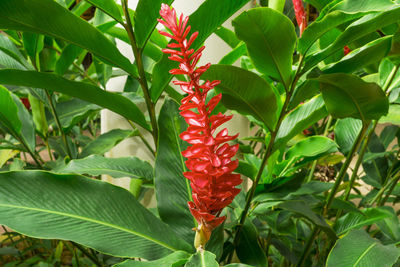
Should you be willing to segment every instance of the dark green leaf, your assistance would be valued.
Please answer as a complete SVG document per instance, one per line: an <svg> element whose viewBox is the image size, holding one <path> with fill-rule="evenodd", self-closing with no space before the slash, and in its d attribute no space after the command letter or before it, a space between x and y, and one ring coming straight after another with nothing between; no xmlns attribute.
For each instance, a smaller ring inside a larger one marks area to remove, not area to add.
<svg viewBox="0 0 400 267"><path fill-rule="evenodd" d="M269 130L274 129L278 116L278 93L263 79L257 75L249 71L237 67L225 65L212 65L207 72L203 74L204 79L213 80L220 80L221 82L217 87L217 92L222 94L222 102L226 107L246 115L250 115L264 124Z"/></svg>
<svg viewBox="0 0 400 267"><path fill-rule="evenodd" d="M22 124L19 118L18 113L18 108L16 103L15 103L11 94L5 87L1 86L0 87L0 125L8 130L13 135L19 136L21 132Z"/></svg>
<svg viewBox="0 0 400 267"><path fill-rule="evenodd" d="M259 71L280 81L288 88L291 81L292 59L297 38L292 22L285 16L279 12L269 8L255 8L244 12L232 22L236 33L239 39L243 40L247 46L248 52L255 66Z"/></svg>
<svg viewBox="0 0 400 267"><path fill-rule="evenodd" d="M12 94L12 97L18 109L18 113L19 120L22 124L21 131L21 138L22 140L28 147L32 152L35 151L36 142L35 127L33 123L33 120L31 115L19 98L16 95Z"/></svg>
<svg viewBox="0 0 400 267"><path fill-rule="evenodd" d="M362 127L362 121L357 119L350 118L347 118L343 119L339 119L336 124L335 127L334 134L335 132L335 140L336 142L339 146L340 150L343 154L347 154L350 150L358 135Z"/></svg>
<svg viewBox="0 0 400 267"><path fill-rule="evenodd" d="M162 220L171 226L179 236L191 243L194 239L194 232L191 228L196 227L196 223L189 210L187 202L192 200L191 194L190 181L183 176L183 172L187 170L184 163L185 160L180 152L186 150L187 144L179 136L182 131L186 130L187 125L185 121L179 114L179 105L172 100L166 100L160 112L159 119L159 126L160 136L158 149L155 166L155 183L158 211Z"/></svg>
<svg viewBox="0 0 400 267"><path fill-rule="evenodd" d="M63 50L59 58L56 63L55 72L57 74L63 75L68 69L69 67L74 61L83 51L83 49L79 47L72 44L68 44Z"/></svg>
<svg viewBox="0 0 400 267"><path fill-rule="evenodd" d="M121 23L124 23L119 9L117 4L116 4L115 0L85 0L98 8L104 12L108 14L116 20Z"/></svg>
<svg viewBox="0 0 400 267"><path fill-rule="evenodd" d="M389 105L387 97L381 88L376 83L367 83L357 76L338 73L340 74L333 74L321 75L318 79L322 93L328 112L333 116L339 118L351 117L359 119L365 122L366 120L378 119L383 115L387 114ZM340 102L340 106L336 104Z"/></svg>
<svg viewBox="0 0 400 267"><path fill-rule="evenodd" d="M0 28L2 28L39 33L47 35L64 40L88 50L100 58L113 65L121 68L132 74L133 69L132 65L127 58L122 55L113 43L109 40L98 30L85 21L74 15L66 9L52 0L32 0L28 1L22 0L2 0L0 3ZM45 21L42 17L46 17Z"/></svg>
<svg viewBox="0 0 400 267"><path fill-rule="evenodd" d="M192 46L193 49L198 49L213 32L218 27L244 5L250 0L237 0L233 1L229 0L206 0L201 5L194 13L190 15L190 20L188 24L191 25L192 32L198 31L200 33ZM153 70L153 83L151 89L151 97L153 101L156 101L162 93L165 88L172 77L169 73L169 70L177 66L176 62L169 60L167 55L164 54L162 59L156 64Z"/></svg>
<svg viewBox="0 0 400 267"><path fill-rule="evenodd" d="M335 267L339 266L344 267L352 267L373 266L390 267L395 263L400 255L400 250L394 245L383 246L377 239L371 238L364 230L353 230L343 238L338 240L328 256L327 261L327 267Z"/></svg>
<svg viewBox="0 0 400 267"><path fill-rule="evenodd" d="M82 151L79 156L81 158L87 157L87 156L95 154L101 155L113 148L115 146L124 139L134 135L135 133L130 130L114 129L101 135L91 142L89 143L84 147L83 147Z"/></svg>
<svg viewBox="0 0 400 267"><path fill-rule="evenodd" d="M6 70L0 70L0 83L6 84L42 88L47 90L60 92L98 105L102 107L107 108L135 122L146 129L150 130L150 127L146 121L144 115L134 103L128 99L115 93L107 92L93 85L82 82L71 81L63 78L61 76L49 73L41 73L33 71Z"/></svg>
<svg viewBox="0 0 400 267"><path fill-rule="evenodd" d="M124 189L105 182L74 175L60 175L39 171L24 171L20 172L12 172L0 173L0 223L9 227L20 233L38 238L70 240L95 249L101 252L121 257L141 257L149 260L161 258L177 250L192 251L191 246L175 235L171 229L140 204L131 193Z"/></svg>
<svg viewBox="0 0 400 267"><path fill-rule="evenodd" d="M65 173L86 174L94 176L102 175L106 174L111 176L115 178L119 178L128 177L133 178L144 179L149 181L153 181L153 169L151 165L147 162L135 157L115 158L106 158L102 156L96 155L92 155L82 159L72 160L64 167L54 170L58 173Z"/></svg>

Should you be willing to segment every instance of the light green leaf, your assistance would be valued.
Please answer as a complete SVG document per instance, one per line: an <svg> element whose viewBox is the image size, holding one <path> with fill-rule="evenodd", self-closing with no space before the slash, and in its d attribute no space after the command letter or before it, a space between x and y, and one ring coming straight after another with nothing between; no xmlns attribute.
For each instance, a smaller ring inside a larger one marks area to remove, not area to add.
<svg viewBox="0 0 400 267"><path fill-rule="evenodd" d="M318 79L323 97L328 111L333 117L340 118L351 117L359 119L365 122L366 120L378 119L383 115L387 114L389 105L387 97L381 88L376 83L367 83L357 76L340 73L336 74L331 74L321 75Z"/></svg>
<svg viewBox="0 0 400 267"><path fill-rule="evenodd" d="M274 129L279 113L277 92L263 79L257 75L249 71L237 67L226 65L212 65L202 77L210 81L219 80L222 82L217 86L217 92L222 94L222 102L226 107L239 112L245 115L250 115L264 124L269 130Z"/></svg>
<svg viewBox="0 0 400 267"><path fill-rule="evenodd" d="M56 63L55 69L55 73L58 74L62 75L67 71L69 67L75 60L83 51L83 49L77 46L72 44L68 44L63 50L61 54Z"/></svg>
<svg viewBox="0 0 400 267"><path fill-rule="evenodd" d="M18 108L16 103L15 103L11 94L5 87L1 86L0 87L0 126L5 127L11 134L15 136L19 136L21 132L22 124L18 116Z"/></svg>
<svg viewBox="0 0 400 267"><path fill-rule="evenodd" d="M33 71L25 71L6 69L0 70L0 83L5 84L41 88L52 91L60 92L98 105L102 107L107 108L135 122L149 131L150 128L143 114L140 110L132 101L118 94L105 91L93 85L86 83L67 80L58 75L50 73L41 73Z"/></svg>
<svg viewBox="0 0 400 267"><path fill-rule="evenodd" d="M149 181L153 181L153 169L151 165L147 162L135 157L113 158L106 158L102 156L98 155L92 155L83 159L71 160L66 166L53 170L58 173L64 173L87 174L93 176L103 175L106 174L116 178L130 177L131 178L144 179Z"/></svg>
<svg viewBox="0 0 400 267"><path fill-rule="evenodd" d="M85 0L98 8L112 17L117 21L121 23L125 23L124 22L121 15L120 10L118 6L115 1L116 0Z"/></svg>
<svg viewBox="0 0 400 267"><path fill-rule="evenodd" d="M101 135L94 140L89 143L84 147L83 146L82 151L78 157L83 158L94 154L101 155L105 153L114 147L120 142L126 138L127 138L136 134L132 131L130 130L114 129Z"/></svg>
<svg viewBox="0 0 400 267"><path fill-rule="evenodd" d="M37 238L70 240L95 249L101 252L120 257L141 257L149 260L161 258L176 250L192 251L191 246L174 234L170 228L142 206L129 191L108 183L75 175L61 175L40 171L22 171L20 172L6 172L0 173L0 223L7 226L20 233Z"/></svg>
<svg viewBox="0 0 400 267"><path fill-rule="evenodd" d="M187 125L185 121L179 114L179 105L172 100L167 99L160 112L159 119L159 144L155 166L155 183L157 202L157 206L159 214L162 220L171 226L178 235L188 242L192 243L194 239L194 232L191 228L196 227L196 223L189 210L187 202L192 200L191 194L190 181L183 176L183 172L187 170L184 163L185 159L180 153L186 149L187 145L178 135L186 129Z"/></svg>
<svg viewBox="0 0 400 267"><path fill-rule="evenodd" d="M222 26L220 26L213 32L232 48L234 48L238 46L240 41L237 37L233 31Z"/></svg>
<svg viewBox="0 0 400 267"><path fill-rule="evenodd" d="M383 245L376 239L372 238L363 230L353 230L343 238L338 240L328 256L327 261L327 267L335 267L339 266L344 267L359 267L370 266L391 267L397 260L400 255L400 250L394 245Z"/></svg>
<svg viewBox="0 0 400 267"><path fill-rule="evenodd" d="M121 263L112 266L115 267L155 267L153 266L162 267L180 267L187 262L190 256L191 255L186 252L182 251L177 251L165 257L158 260L152 261L143 261L127 260Z"/></svg>
<svg viewBox="0 0 400 267"><path fill-rule="evenodd" d="M379 121L381 123L389 123L397 125L400 125L400 105L396 104L391 104L389 107L389 111L387 115L382 117L381 118Z"/></svg>
<svg viewBox="0 0 400 267"><path fill-rule="evenodd" d="M337 145L334 141L329 138L322 136L312 136L300 141L297 143L287 151L286 156L287 159L294 158L311 157L315 157L324 154L329 153L333 153L337 151Z"/></svg>
<svg viewBox="0 0 400 267"><path fill-rule="evenodd" d="M264 74L272 77L280 81L288 88L291 81L292 59L297 38L293 24L288 18L279 12L269 8L255 8L244 12L232 22L238 37L246 43L249 55L257 69Z"/></svg>
<svg viewBox="0 0 400 267"><path fill-rule="evenodd" d="M129 73L132 73L133 67L129 60L121 54L114 44L97 29L85 21L74 15L53 0L32 0L28 1L22 0L2 0L0 3L0 28L39 33L47 35L64 40L88 50L106 62L123 69ZM46 17L45 21L42 17Z"/></svg>
<svg viewBox="0 0 400 267"><path fill-rule="evenodd" d="M220 265L216 262L215 258L216 256L210 252L204 250L200 250L202 251L199 251L195 254L190 257L188 262L185 265L185 267L217 267Z"/></svg>

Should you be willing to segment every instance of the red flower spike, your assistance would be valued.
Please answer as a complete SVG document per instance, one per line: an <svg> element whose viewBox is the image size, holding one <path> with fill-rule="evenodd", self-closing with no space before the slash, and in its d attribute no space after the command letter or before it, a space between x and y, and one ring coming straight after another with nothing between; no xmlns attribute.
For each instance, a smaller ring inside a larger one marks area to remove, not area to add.
<svg viewBox="0 0 400 267"><path fill-rule="evenodd" d="M183 92L189 94L181 100L180 113L185 119L189 126L186 131L180 133L180 138L192 145L182 152L183 156L187 158L185 164L190 171L183 174L190 181L193 201L188 202L189 209L199 225L196 231L195 248L203 247L211 235L212 230L224 221L226 217L220 217L223 208L230 204L234 198L241 190L236 188L242 181L239 174L232 174L238 165L238 161L231 160L238 150L238 145L230 145L226 142L236 139L237 135L230 136L226 128L216 132L217 128L233 117L220 114L210 115L221 99L221 95L216 95L206 103L207 92L220 83L220 81L207 81L200 85L200 77L211 65L196 67L204 49L204 45L196 51L190 47L198 36L198 31L189 35L190 28L187 24L189 18L181 15L178 22L175 10L166 4L162 4L160 12L162 19L158 20L172 33L159 32L177 42L168 44L169 49L163 49L163 53L170 54L169 59L179 62L179 68L169 70L172 75L182 74L187 75L188 81L174 81L173 83L180 86Z"/></svg>
<svg viewBox="0 0 400 267"><path fill-rule="evenodd" d="M292 0L295 12L295 14L296 20L300 30L300 36L301 36L307 26L307 16L305 11L304 8L302 0Z"/></svg>

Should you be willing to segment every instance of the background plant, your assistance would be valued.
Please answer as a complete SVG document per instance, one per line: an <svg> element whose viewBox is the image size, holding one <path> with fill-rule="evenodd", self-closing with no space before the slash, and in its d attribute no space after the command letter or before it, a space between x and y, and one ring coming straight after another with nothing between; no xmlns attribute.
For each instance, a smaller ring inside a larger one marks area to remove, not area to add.
<svg viewBox="0 0 400 267"><path fill-rule="evenodd" d="M307 1L304 5L309 23L300 38L291 1L261 1L261 6L244 12L233 20L234 33L220 25L249 1L207 0L189 17L192 30L200 33L192 47L199 48L210 34L215 33L232 48L218 64L212 66L203 76L206 80L222 80L214 91L223 95L218 111L239 113L248 117L255 135L239 139L239 166L236 171L253 181L249 190L244 189L223 212L229 219L214 231L205 252L194 253L193 243L195 222L186 206L191 193L182 174L185 169L180 152L187 145L177 137L187 127L178 112L178 101L183 97L168 85L171 77L167 70L177 67L161 51L169 41L154 31L161 1L140 1L135 11L129 9L126 0L120 5L112 1L2 0L0 4L0 102L1 147L0 200L0 222L14 231L5 234L2 249L6 261L60 264L60 250L82 264L110 265L127 260L119 265L212 266L240 262L253 266L398 266L400 229L396 204L399 198L399 99L400 83L399 36L400 1L378 0ZM151 164L135 157L111 159L103 157L104 153L127 137L140 138L155 157L155 163ZM99 136L98 111L103 108L116 112L132 123L132 130L114 130ZM130 176L134 181L131 192L96 179L103 173L116 177ZM108 78L128 74L124 93L107 92ZM134 65L119 52L114 43L115 38L130 43L135 59ZM139 202L148 188L153 188L157 199L157 209L146 209ZM147 142L142 135L151 132L153 142ZM163 106L157 115L155 105ZM139 107L141 103L147 108L144 113Z"/></svg>

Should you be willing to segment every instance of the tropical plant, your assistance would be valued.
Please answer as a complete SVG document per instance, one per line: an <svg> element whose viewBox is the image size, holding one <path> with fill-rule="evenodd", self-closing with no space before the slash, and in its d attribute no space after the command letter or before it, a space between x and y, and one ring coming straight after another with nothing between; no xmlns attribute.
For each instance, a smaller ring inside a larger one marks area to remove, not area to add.
<svg viewBox="0 0 400 267"><path fill-rule="evenodd" d="M206 0L186 19L168 7L174 1L140 0L135 10L129 9L127 0L117 3L113 0L1 0L0 5L0 201L0 221L4 231L0 255L6 267L22 263L55 266L63 265L134 266L399 266L400 225L396 205L400 197L399 172L400 2L392 0L259 1L258 6L243 12L233 19L233 32L221 25L250 0ZM104 154L125 138L141 139L144 147L155 157L150 163L138 157L106 158ZM196 67L204 42L213 32L231 47L218 64ZM230 117L230 113L247 117L253 134L233 140L225 130L212 132ZM129 130L118 129L99 135L99 113L100 109L108 109L122 116L133 127ZM132 178L130 191L100 180L102 174ZM123 93L108 92L107 81L116 76L127 76ZM119 51L115 43L116 38L130 45L135 59L133 64ZM157 201L156 208L145 207L141 202L148 192L153 192ZM173 74L184 94L170 85ZM154 29L162 16L161 33ZM239 175L251 185L239 185ZM145 133L151 134L152 141L145 139Z"/></svg>

